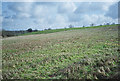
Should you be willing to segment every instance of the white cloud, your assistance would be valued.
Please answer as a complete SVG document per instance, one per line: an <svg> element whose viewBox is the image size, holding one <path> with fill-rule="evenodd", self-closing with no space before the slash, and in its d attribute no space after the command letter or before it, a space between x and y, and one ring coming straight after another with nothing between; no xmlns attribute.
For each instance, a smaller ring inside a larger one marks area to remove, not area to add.
<svg viewBox="0 0 120 81"><path fill-rule="evenodd" d="M110 5L114 4L110 2L104 3L106 2L83 2L79 4L79 8L78 6L77 9L75 11L76 14L102 14L106 13L104 12L107 11ZM101 12L102 12L103 13L101 13Z"/></svg>
<svg viewBox="0 0 120 81"><path fill-rule="evenodd" d="M31 15L27 13L21 13L17 14L18 16L16 17L21 18L27 18L31 17Z"/></svg>
<svg viewBox="0 0 120 81"><path fill-rule="evenodd" d="M56 18L55 22L60 24L61 26L65 26L67 22L67 19L62 15L58 14L56 17Z"/></svg>
<svg viewBox="0 0 120 81"><path fill-rule="evenodd" d="M117 19L115 20L109 17L107 17L103 15L84 15L84 17L82 23L86 24L90 25L89 24L93 23L97 25L107 23L107 22L112 23L114 22L117 23Z"/></svg>
<svg viewBox="0 0 120 81"><path fill-rule="evenodd" d="M4 0L4 2L118 2L120 0Z"/></svg>
<svg viewBox="0 0 120 81"><path fill-rule="evenodd" d="M66 13L64 14L68 13L71 13L75 11L76 9L76 5L72 2L67 2L60 4L58 7L58 13Z"/></svg>
<svg viewBox="0 0 120 81"><path fill-rule="evenodd" d="M119 10L118 5L117 3L113 4L112 4L109 8L106 14L104 15L110 17L114 19L117 19L118 17L118 12L119 14L118 10L119 12L118 8Z"/></svg>
<svg viewBox="0 0 120 81"><path fill-rule="evenodd" d="M13 11L17 13L18 13L22 12L20 13L24 12L25 13L26 12L27 13L31 11L32 5L34 3L30 2L31 3L27 2L29 3L23 2L19 2L21 3L17 2L15 3L10 3L10 5L8 5L8 8Z"/></svg>
<svg viewBox="0 0 120 81"><path fill-rule="evenodd" d="M9 14L13 15L14 19L15 20L19 20L19 22L14 22L12 23L24 24L24 26L22 25L25 29L26 26L32 27L33 26L37 28L35 29L40 29L39 27L43 28L45 27L49 28L50 27L58 28L56 27L64 27L69 25L70 24L76 25L78 26L85 25L89 25L90 23L99 24L103 24L105 22L117 22L117 20L110 17L106 17L105 15L108 10L109 12L109 7L114 4L110 2L104 3L99 2L91 3L86 2L78 3L71 2L55 3L45 3L29 2L27 3L9 3L8 6L8 10L6 10ZM9 17L6 13L6 18L9 20L4 19L4 23L6 22L7 23L11 23ZM5 24L4 24L4 26L7 25ZM13 12L8 12L11 11Z"/></svg>

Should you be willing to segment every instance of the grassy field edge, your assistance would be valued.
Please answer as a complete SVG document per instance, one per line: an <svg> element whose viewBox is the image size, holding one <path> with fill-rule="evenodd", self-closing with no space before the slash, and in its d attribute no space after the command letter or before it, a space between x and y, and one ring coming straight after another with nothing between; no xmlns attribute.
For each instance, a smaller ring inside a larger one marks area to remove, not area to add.
<svg viewBox="0 0 120 81"><path fill-rule="evenodd" d="M119 24L114 24L116 25L107 25L99 26L87 27L80 27L70 28L58 29L45 30L41 31L34 32L26 33L19 36L22 36L27 35L40 34L45 34L58 32L72 30L82 29L91 28L97 28L102 27L115 26L120 26Z"/></svg>

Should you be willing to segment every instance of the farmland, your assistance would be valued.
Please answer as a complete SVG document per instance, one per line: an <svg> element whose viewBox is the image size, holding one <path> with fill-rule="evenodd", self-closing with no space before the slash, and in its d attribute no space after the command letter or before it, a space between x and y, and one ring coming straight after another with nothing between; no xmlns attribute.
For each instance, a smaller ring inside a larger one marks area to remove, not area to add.
<svg viewBox="0 0 120 81"><path fill-rule="evenodd" d="M119 52L118 45L118 25L112 25L110 26L106 26L87 28L83 28L65 31L48 33L47 34L41 33L43 34L32 34L20 36L5 38L2 39L2 74L4 79L56 79L102 79L115 78L118 73L118 63L119 61L118 56L119 58L118 50Z"/></svg>

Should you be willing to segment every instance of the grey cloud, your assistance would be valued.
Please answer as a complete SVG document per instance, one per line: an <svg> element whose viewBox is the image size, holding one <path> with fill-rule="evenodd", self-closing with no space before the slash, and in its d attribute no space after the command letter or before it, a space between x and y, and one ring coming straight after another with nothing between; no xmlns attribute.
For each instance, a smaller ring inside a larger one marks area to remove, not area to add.
<svg viewBox="0 0 120 81"><path fill-rule="evenodd" d="M10 11L14 12L14 14L12 14L12 17L15 18L29 18L31 15L32 6L30 5L33 3L29 2L25 3L26 2L11 2L13 3L9 3L7 6Z"/></svg>
<svg viewBox="0 0 120 81"><path fill-rule="evenodd" d="M8 8L9 9L16 13L22 12L26 13L24 12L30 12L32 6L30 5L33 3L29 2L11 2L13 3L9 3Z"/></svg>
<svg viewBox="0 0 120 81"><path fill-rule="evenodd" d="M12 3L11 2L8 6L8 9L16 13L16 17L15 15L14 18L34 18L39 19L44 17L44 18L50 14L48 13L52 13L51 12L56 10L54 9L55 3L49 3L49 4L46 2L26 2L28 3L22 2L17 3L19 2L14 3L16 2Z"/></svg>
<svg viewBox="0 0 120 81"><path fill-rule="evenodd" d="M11 18L11 16L6 16L3 18L7 19Z"/></svg>
<svg viewBox="0 0 120 81"><path fill-rule="evenodd" d="M84 2L80 4L79 5L79 6L75 11L74 13L79 14L101 14L101 12L104 12L103 5L106 5L102 2L94 2L90 3L88 2Z"/></svg>
<svg viewBox="0 0 120 81"><path fill-rule="evenodd" d="M82 3L77 3L77 6L76 3L54 3L56 2L50 3L43 3L39 2L35 3L17 3L13 2L15 3L9 3L8 5L8 9L5 9L9 12L6 13L10 13L5 15L6 19L5 21L4 19L4 27L5 25L10 26L14 26L13 28L16 26L12 25L16 23L20 24L18 26L18 27L22 26L23 28L30 27L48 27L52 26L57 28L58 27L66 26L70 24L73 24L77 23L76 25L85 25L91 23L103 23L105 21L112 21L112 18L106 19L107 17L104 16L104 12L105 14L106 12L103 7L104 6L109 6L103 3L90 3L86 2ZM11 25L11 21L7 20L8 18L15 20L12 22L13 24L12 23ZM5 24L5 23L9 23L10 24ZM10 12L8 11L11 11L11 14ZM20 21L15 21L18 20ZM11 18L10 17L11 15Z"/></svg>
<svg viewBox="0 0 120 81"><path fill-rule="evenodd" d="M120 20L120 0L118 3L118 17Z"/></svg>
<svg viewBox="0 0 120 81"><path fill-rule="evenodd" d="M52 3L48 2L34 2L35 5L41 5L50 6L54 6L58 4L57 2L50 2Z"/></svg>
<svg viewBox="0 0 120 81"><path fill-rule="evenodd" d="M98 14L99 15L104 14L105 11L104 8L105 3L101 2L91 2L93 3L85 2L81 2L83 3L79 3L78 7L76 7L76 10L72 13L67 14L69 22L78 22L82 21L85 17L84 15L91 15L96 14L94 15Z"/></svg>
<svg viewBox="0 0 120 81"><path fill-rule="evenodd" d="M83 15L81 14L76 14L72 13L74 14L69 14L67 15L68 17L69 22L78 22L82 20Z"/></svg>
<svg viewBox="0 0 120 81"><path fill-rule="evenodd" d="M117 19L118 17L118 3L116 3L110 6L108 12L104 15L110 17L114 19ZM120 12L120 7L119 10ZM120 4L120 3L119 2L119 4Z"/></svg>
<svg viewBox="0 0 120 81"><path fill-rule="evenodd" d="M58 13L62 14L66 13L64 14L73 13L76 8L76 6L73 2L71 3L66 2L65 4L65 2L63 3L58 4L58 9L57 7Z"/></svg>

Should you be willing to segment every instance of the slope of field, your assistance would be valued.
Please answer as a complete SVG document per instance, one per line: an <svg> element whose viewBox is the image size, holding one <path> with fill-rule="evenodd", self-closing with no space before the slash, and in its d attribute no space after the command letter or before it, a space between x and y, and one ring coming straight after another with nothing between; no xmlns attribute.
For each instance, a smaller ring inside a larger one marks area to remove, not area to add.
<svg viewBox="0 0 120 81"><path fill-rule="evenodd" d="M58 32L64 31L75 30L80 29L93 28L103 27L107 27L109 25L104 25L102 26L98 26L86 27L76 27L70 28L58 29L53 29L40 31L35 32L31 32L22 34L20 35L27 35L40 34L45 34ZM117 26L115 25L110 25L113 26Z"/></svg>
<svg viewBox="0 0 120 81"><path fill-rule="evenodd" d="M6 79L36 79L34 78L44 79L93 79L115 78L118 73L118 44L118 27L116 26L110 26L106 27L101 27L85 29L73 30L59 32L46 34L41 34L22 36L6 38L5 38L1 41L3 42L2 55L3 61L2 59L3 67L3 78Z"/></svg>

